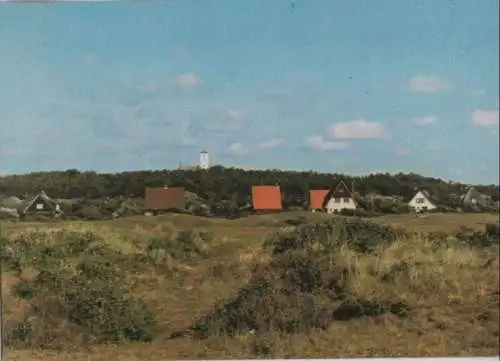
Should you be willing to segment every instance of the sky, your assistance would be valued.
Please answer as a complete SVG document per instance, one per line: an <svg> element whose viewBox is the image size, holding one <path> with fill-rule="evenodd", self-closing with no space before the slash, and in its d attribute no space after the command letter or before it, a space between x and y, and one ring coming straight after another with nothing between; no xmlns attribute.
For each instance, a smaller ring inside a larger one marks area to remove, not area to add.
<svg viewBox="0 0 500 361"><path fill-rule="evenodd" d="M74 169L104 172L168 168L198 163L200 150L207 150L212 164L249 168L271 168L343 173L357 175L378 172L410 172L471 183L499 183L499 0L302 0L185 0L140 2L44 3L19 3L3 0L0 6L0 174L23 173L42 170Z"/></svg>

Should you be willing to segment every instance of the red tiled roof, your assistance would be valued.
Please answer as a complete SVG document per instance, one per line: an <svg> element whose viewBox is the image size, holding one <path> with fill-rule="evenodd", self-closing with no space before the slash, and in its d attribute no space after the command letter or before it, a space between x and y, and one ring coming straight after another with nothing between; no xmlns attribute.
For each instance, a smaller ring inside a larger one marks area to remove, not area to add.
<svg viewBox="0 0 500 361"><path fill-rule="evenodd" d="M174 209L185 210L185 191L183 187L162 188L151 188L147 187L145 193L145 200L144 209L152 211Z"/></svg>
<svg viewBox="0 0 500 361"><path fill-rule="evenodd" d="M329 192L329 190L327 189L322 189L318 190L309 190L309 200L310 198L309 207L311 209L322 209L324 204L325 198Z"/></svg>
<svg viewBox="0 0 500 361"><path fill-rule="evenodd" d="M279 186L260 185L258 186L252 186L252 200L253 208L257 210L278 210L282 209L281 191Z"/></svg>

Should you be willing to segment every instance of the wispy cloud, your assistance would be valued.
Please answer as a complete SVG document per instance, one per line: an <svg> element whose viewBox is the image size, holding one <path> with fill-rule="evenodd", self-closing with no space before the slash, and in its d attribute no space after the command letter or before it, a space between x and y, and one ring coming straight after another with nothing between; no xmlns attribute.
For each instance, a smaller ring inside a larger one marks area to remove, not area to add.
<svg viewBox="0 0 500 361"><path fill-rule="evenodd" d="M470 90L469 93L472 96L479 97L484 95L487 93L482 89L472 89L474 90Z"/></svg>
<svg viewBox="0 0 500 361"><path fill-rule="evenodd" d="M227 149L227 153L230 155L237 156L244 156L250 154L250 149L246 146L243 144L239 142L234 142L229 145Z"/></svg>
<svg viewBox="0 0 500 361"><path fill-rule="evenodd" d="M484 127L493 126L498 126L499 124L499 110L497 109L489 110L485 110L477 109L472 112L471 119L473 124L480 126L486 126Z"/></svg>
<svg viewBox="0 0 500 361"><path fill-rule="evenodd" d="M176 47L171 50L172 55L178 58L182 58L186 56L187 52L185 48L183 47Z"/></svg>
<svg viewBox="0 0 500 361"><path fill-rule="evenodd" d="M330 141L326 140L321 136L320 135L316 135L310 137L306 139L306 146L312 149L319 150L340 150L349 148L349 143L345 142Z"/></svg>
<svg viewBox="0 0 500 361"><path fill-rule="evenodd" d="M398 156L406 156L411 154L411 151L407 149L399 149L395 151L394 154Z"/></svg>
<svg viewBox="0 0 500 361"><path fill-rule="evenodd" d="M429 151L434 152L439 151L441 150L441 146L438 144L428 144L426 148Z"/></svg>
<svg viewBox="0 0 500 361"><path fill-rule="evenodd" d="M199 86L201 82L201 80L198 76L193 73L189 73L178 76L176 80L176 85L182 88L193 88Z"/></svg>
<svg viewBox="0 0 500 361"><path fill-rule="evenodd" d="M226 111L228 115L234 118L238 118L238 119L242 117L243 113L241 110L237 109L230 108L226 110Z"/></svg>
<svg viewBox="0 0 500 361"><path fill-rule="evenodd" d="M437 122L438 118L436 116L430 115L426 115L428 116L419 117L414 119L414 123L419 126L424 126L432 124L436 122Z"/></svg>
<svg viewBox="0 0 500 361"><path fill-rule="evenodd" d="M365 120L364 119L350 121L331 124L327 129L327 134L330 139L358 140L365 139L384 139L389 137L384 125L378 122Z"/></svg>
<svg viewBox="0 0 500 361"><path fill-rule="evenodd" d="M285 142L286 141L282 138L275 138L277 139L272 139L265 141L262 142L258 144L258 147L264 149L269 149L278 147L284 144Z"/></svg>
<svg viewBox="0 0 500 361"><path fill-rule="evenodd" d="M198 115L193 123L193 127L205 130L211 133L228 134L236 133L244 129L246 122L243 111L236 109L229 108L223 110L219 109L205 110L199 115ZM192 128L198 133L196 129ZM204 134L198 134L202 136Z"/></svg>
<svg viewBox="0 0 500 361"><path fill-rule="evenodd" d="M450 90L453 86L449 81L443 78L433 75L420 75L415 75L410 78L407 85L408 89L412 92L429 93L436 93L445 91Z"/></svg>

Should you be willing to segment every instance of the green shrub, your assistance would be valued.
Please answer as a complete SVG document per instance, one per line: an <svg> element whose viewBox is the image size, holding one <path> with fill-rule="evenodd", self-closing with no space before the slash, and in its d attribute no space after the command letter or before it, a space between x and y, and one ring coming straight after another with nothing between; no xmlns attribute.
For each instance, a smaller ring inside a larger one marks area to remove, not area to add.
<svg viewBox="0 0 500 361"><path fill-rule="evenodd" d="M35 297L38 292L38 291L35 285L31 282L26 281L22 280L13 287L13 293L20 298L28 300L34 297Z"/></svg>
<svg viewBox="0 0 500 361"><path fill-rule="evenodd" d="M365 315L376 315L386 312L391 312L400 316L404 315L405 307L403 303L380 303L357 298L346 289L346 279L354 270L336 263L334 259L342 246L361 252L373 252L377 246L389 244L405 234L390 228L363 221L349 220L332 220L326 222L307 224L297 227L296 231L277 234L266 243L266 247L271 248L272 258L270 262L256 267L248 283L230 301L217 304L213 310L195 322L192 328L199 335L203 337L220 333L230 335L251 330L261 333L273 330L286 333L306 332L314 328L325 328L336 320L344 320Z"/></svg>
<svg viewBox="0 0 500 361"><path fill-rule="evenodd" d="M19 346L27 345L45 347L70 337L74 342L97 343L101 342L148 341L153 338L154 317L142 300L133 297L126 275L131 259L106 245L100 237L90 232L83 233L65 232L31 232L13 237L3 237L1 244L2 250L1 256L5 266L20 273L28 266L38 271L34 279L21 281L14 288L13 292L19 297L30 300L30 307L25 315L25 319L8 332L7 339L10 345ZM63 330L57 335L54 330Z"/></svg>
<svg viewBox="0 0 500 361"><path fill-rule="evenodd" d="M271 237L265 242L264 247L271 248L273 253L282 253L294 249L301 249L318 248L323 249L328 252L345 244L359 252L366 253L372 252L378 246L390 243L401 237L407 236L406 232L402 230L397 230L391 227L377 224L371 222L360 220L335 219L324 222L305 224L298 227L294 233L279 233Z"/></svg>
<svg viewBox="0 0 500 361"><path fill-rule="evenodd" d="M461 229L455 236L459 243L463 245L474 247L478 247L482 248L500 244L500 231L499 224L491 223L487 223L483 231L477 231L469 228L463 227Z"/></svg>
<svg viewBox="0 0 500 361"><path fill-rule="evenodd" d="M148 240L146 248L146 253L148 257L153 263L158 264L165 261L170 258L179 260L188 261L205 257L207 254L208 247L200 234L189 230L187 231L182 231L174 238L169 236L163 237L153 237ZM210 237L210 234L204 234L205 237Z"/></svg>

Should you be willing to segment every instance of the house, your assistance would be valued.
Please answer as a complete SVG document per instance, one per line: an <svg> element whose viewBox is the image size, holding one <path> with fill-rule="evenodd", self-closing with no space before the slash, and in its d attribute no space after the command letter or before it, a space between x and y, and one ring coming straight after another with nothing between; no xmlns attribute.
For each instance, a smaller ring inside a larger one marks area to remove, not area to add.
<svg viewBox="0 0 500 361"><path fill-rule="evenodd" d="M23 203L19 205L18 210L20 215L33 215L37 214L42 215L49 215L53 216L62 215L63 213L59 203L51 198L43 191L42 191L29 201Z"/></svg>
<svg viewBox="0 0 500 361"><path fill-rule="evenodd" d="M339 212L343 210L354 210L358 207L352 193L343 181L340 181L336 187L325 196L324 205L326 212L330 214Z"/></svg>
<svg viewBox="0 0 500 361"><path fill-rule="evenodd" d="M331 190L325 189L316 189L312 190L309 190L309 209L314 212L320 210L324 210L324 205L326 196L327 196L330 191Z"/></svg>
<svg viewBox="0 0 500 361"><path fill-rule="evenodd" d="M184 211L186 206L185 193L185 189L182 187L159 187L157 188L147 187L145 191L144 211L148 214L155 214L173 210Z"/></svg>
<svg viewBox="0 0 500 361"><path fill-rule="evenodd" d="M488 207L488 197L482 194L474 187L469 187L466 193L460 197L462 203L465 208L473 209L484 208Z"/></svg>
<svg viewBox="0 0 500 361"><path fill-rule="evenodd" d="M254 210L282 210L282 204L281 191L279 185L259 185L257 186L252 186L252 204Z"/></svg>
<svg viewBox="0 0 500 361"><path fill-rule="evenodd" d="M411 200L410 200L408 204L409 208L417 212L423 212L433 210L437 208L437 206L428 192L424 190L418 190Z"/></svg>

